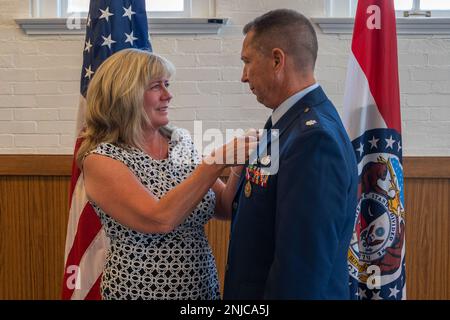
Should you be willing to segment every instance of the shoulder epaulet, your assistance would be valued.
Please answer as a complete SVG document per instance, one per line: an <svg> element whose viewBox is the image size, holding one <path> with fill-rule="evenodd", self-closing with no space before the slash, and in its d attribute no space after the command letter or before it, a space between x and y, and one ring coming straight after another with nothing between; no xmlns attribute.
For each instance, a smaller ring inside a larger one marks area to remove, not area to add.
<svg viewBox="0 0 450 320"><path fill-rule="evenodd" d="M320 128L320 124L319 119L316 113L313 108L307 107L305 107L300 115L300 121L301 129L304 133L305 132L313 129Z"/></svg>

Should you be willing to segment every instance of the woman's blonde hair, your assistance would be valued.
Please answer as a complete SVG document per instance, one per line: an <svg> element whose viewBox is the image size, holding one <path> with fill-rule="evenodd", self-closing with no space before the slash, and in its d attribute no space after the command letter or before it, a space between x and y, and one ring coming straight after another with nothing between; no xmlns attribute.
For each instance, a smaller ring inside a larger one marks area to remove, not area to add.
<svg viewBox="0 0 450 320"><path fill-rule="evenodd" d="M89 85L87 93L87 107L85 119L85 128L82 134L83 141L77 154L77 164L81 168L84 156L103 142L125 146L131 146L143 149L143 129L151 123L143 107L143 98L146 87L152 80L171 77L175 71L173 64L161 56L147 51L136 49L124 49L114 54L104 61L95 73Z"/></svg>

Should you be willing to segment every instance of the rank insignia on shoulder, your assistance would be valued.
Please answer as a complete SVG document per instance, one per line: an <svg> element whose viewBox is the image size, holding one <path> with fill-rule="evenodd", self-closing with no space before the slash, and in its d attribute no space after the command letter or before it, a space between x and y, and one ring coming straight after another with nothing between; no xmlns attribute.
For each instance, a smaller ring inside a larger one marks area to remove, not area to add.
<svg viewBox="0 0 450 320"><path fill-rule="evenodd" d="M306 126L312 126L318 123L317 122L316 120L310 120L305 122Z"/></svg>

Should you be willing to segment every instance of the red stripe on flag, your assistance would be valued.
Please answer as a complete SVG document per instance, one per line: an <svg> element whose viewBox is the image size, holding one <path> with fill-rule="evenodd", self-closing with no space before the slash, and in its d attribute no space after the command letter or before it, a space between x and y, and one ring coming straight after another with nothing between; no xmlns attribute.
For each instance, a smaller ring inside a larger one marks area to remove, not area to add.
<svg viewBox="0 0 450 320"><path fill-rule="evenodd" d="M368 80L369 86L378 108L388 127L397 130L400 134L401 130L399 88L397 52L396 23L394 5L392 0L359 0L358 5L358 10L356 14L352 46L353 54L360 65ZM379 23L380 29L368 27L373 25Z"/></svg>
<svg viewBox="0 0 450 320"><path fill-rule="evenodd" d="M71 266L79 266L81 260L84 254L101 229L101 223L92 206L88 203L87 203L78 221L77 230L74 240L66 261L65 267L62 299L70 299L75 288L68 288L68 279L72 274L67 272L67 268Z"/></svg>

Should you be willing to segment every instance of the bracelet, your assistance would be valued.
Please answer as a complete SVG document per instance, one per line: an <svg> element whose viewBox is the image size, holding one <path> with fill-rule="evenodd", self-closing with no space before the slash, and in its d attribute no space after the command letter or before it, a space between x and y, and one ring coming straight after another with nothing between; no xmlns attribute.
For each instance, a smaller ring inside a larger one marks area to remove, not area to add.
<svg viewBox="0 0 450 320"><path fill-rule="evenodd" d="M230 169L231 173L238 178L240 178L240 175L239 175L235 172L234 171L231 167Z"/></svg>

